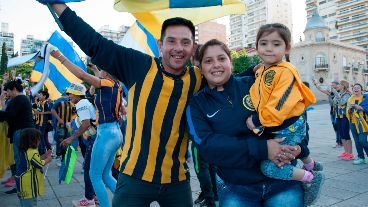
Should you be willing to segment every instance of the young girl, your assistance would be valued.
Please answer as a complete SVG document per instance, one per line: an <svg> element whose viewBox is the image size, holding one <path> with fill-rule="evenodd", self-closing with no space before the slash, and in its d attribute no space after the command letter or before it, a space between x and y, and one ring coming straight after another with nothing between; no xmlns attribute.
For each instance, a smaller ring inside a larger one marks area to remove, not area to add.
<svg viewBox="0 0 368 207"><path fill-rule="evenodd" d="M291 33L287 27L279 23L263 25L258 32L256 40L256 46L258 53L262 60L264 65L256 72L256 80L250 90L250 94L253 105L257 113L248 118L246 122L249 129L253 130L256 134L267 133L274 134L276 138L286 137L282 144L296 145L302 141L306 134L306 125L302 115L305 110L309 105L313 104L316 100L313 94L302 82L296 68L288 62L283 61L284 55L288 60L288 56L291 46ZM265 176L277 179L290 180L296 180L311 184L307 190L311 192L305 194L305 204L309 205L311 200L315 200L319 193L323 180L323 174L317 173L311 173L315 166L315 163L309 156L302 158L304 165L304 169L297 168L289 164L281 168L269 160L262 161L261 169Z"/></svg>
<svg viewBox="0 0 368 207"><path fill-rule="evenodd" d="M38 146L41 140L41 132L34 128L25 128L21 133L19 148L20 154L20 159L19 168L17 168L16 176L16 180L18 195L22 207L32 207L37 206L37 196L44 196L44 178L42 172L42 167L44 166L52 160L51 155L51 150L49 150L41 157L38 151Z"/></svg>

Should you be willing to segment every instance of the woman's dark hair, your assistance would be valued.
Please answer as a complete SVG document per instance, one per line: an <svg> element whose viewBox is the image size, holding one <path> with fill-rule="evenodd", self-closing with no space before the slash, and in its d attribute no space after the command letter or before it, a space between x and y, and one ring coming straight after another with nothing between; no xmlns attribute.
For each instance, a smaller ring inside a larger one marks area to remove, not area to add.
<svg viewBox="0 0 368 207"><path fill-rule="evenodd" d="M30 148L37 149L39 141L40 141L41 137L41 132L38 130L34 128L26 128L21 131L20 139L19 150L25 152Z"/></svg>
<svg viewBox="0 0 368 207"><path fill-rule="evenodd" d="M284 41L286 45L286 48L290 48L291 46L291 33L287 26L284 25L280 23L274 23L272 24L266 24L260 27L260 28L258 31L256 38L256 47L258 50L258 43L261 37L266 34L266 35L270 34L274 32L277 32L281 37Z"/></svg>
<svg viewBox="0 0 368 207"><path fill-rule="evenodd" d="M361 91L365 91L363 90L363 86L361 84L357 83L356 82L353 86L354 88L357 84L361 89Z"/></svg>
<svg viewBox="0 0 368 207"><path fill-rule="evenodd" d="M22 81L19 79L15 79L17 80L13 80L8 82L4 85L4 90L13 90L15 87L18 92L22 92L23 90Z"/></svg>
<svg viewBox="0 0 368 207"><path fill-rule="evenodd" d="M230 60L231 62L231 54L229 49L226 44L216 39L214 39L207 41L201 48L199 54L199 59L200 65L201 65L204 55L205 51L211 46L220 46L224 51L226 53Z"/></svg>
<svg viewBox="0 0 368 207"><path fill-rule="evenodd" d="M191 21L184 18L178 17L173 17L175 18L171 18L164 21L162 25L161 32L160 40L163 41L164 38L166 33L167 28L171 26L184 26L188 28L191 32L192 36L192 40L194 40L195 34L195 28L192 22Z"/></svg>
<svg viewBox="0 0 368 207"><path fill-rule="evenodd" d="M193 60L200 61L200 51L203 45L201 44L197 44L197 47L193 57L195 59Z"/></svg>

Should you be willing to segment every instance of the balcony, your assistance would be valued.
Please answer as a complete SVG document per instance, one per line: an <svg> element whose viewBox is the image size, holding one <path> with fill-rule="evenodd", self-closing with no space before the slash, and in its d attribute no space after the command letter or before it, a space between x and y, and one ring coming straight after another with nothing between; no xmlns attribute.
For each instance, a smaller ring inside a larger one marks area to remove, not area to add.
<svg viewBox="0 0 368 207"><path fill-rule="evenodd" d="M350 66L343 66L343 68L344 72L345 72L349 73L351 68Z"/></svg>
<svg viewBox="0 0 368 207"><path fill-rule="evenodd" d="M357 41L350 43L353 45L359 46L363 46L368 44L368 39L363 40Z"/></svg>
<svg viewBox="0 0 368 207"><path fill-rule="evenodd" d="M339 9L349 6L353 5L357 3L361 3L363 1L359 0L350 0L350 1L343 3L337 5L339 6L337 6Z"/></svg>
<svg viewBox="0 0 368 207"><path fill-rule="evenodd" d="M346 31L352 30L356 30L364 28L368 27L366 26L368 25L364 22L358 22L351 25L343 26L342 26L338 29L337 33L348 32Z"/></svg>
<svg viewBox="0 0 368 207"><path fill-rule="evenodd" d="M366 36L368 35L368 31L360 31L358 32L353 34L341 35L340 36L340 40L344 40L353 39L361 37Z"/></svg>
<svg viewBox="0 0 368 207"><path fill-rule="evenodd" d="M359 68L357 67L353 67L352 69L354 73L358 73L359 72Z"/></svg>
<svg viewBox="0 0 368 207"><path fill-rule="evenodd" d="M342 18L342 16L349 15L347 14L352 15L353 13L365 11L367 8L367 6L361 6L363 7L359 7L351 9L345 11L341 11L337 14L337 18Z"/></svg>
<svg viewBox="0 0 368 207"><path fill-rule="evenodd" d="M329 65L327 64L316 64L315 66L315 70L318 71L328 71L329 69Z"/></svg>

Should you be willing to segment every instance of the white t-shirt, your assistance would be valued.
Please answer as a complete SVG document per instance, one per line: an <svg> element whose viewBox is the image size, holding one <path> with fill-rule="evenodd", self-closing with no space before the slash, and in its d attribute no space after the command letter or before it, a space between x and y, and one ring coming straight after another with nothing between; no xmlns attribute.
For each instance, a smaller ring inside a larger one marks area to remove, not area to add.
<svg viewBox="0 0 368 207"><path fill-rule="evenodd" d="M94 106L86 99L82 99L76 104L76 108L77 116L78 116L80 121L86 120L89 119L96 120L96 111Z"/></svg>

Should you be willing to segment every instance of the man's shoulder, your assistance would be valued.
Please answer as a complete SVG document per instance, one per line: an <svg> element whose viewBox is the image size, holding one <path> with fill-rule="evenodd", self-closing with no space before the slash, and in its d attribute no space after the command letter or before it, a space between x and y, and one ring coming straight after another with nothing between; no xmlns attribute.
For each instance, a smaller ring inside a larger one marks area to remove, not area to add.
<svg viewBox="0 0 368 207"><path fill-rule="evenodd" d="M86 99L81 99L76 105L76 109L79 110L87 109L92 106L93 108L93 105Z"/></svg>

